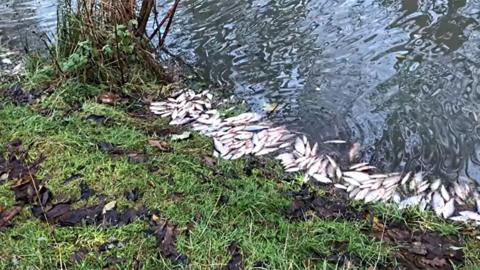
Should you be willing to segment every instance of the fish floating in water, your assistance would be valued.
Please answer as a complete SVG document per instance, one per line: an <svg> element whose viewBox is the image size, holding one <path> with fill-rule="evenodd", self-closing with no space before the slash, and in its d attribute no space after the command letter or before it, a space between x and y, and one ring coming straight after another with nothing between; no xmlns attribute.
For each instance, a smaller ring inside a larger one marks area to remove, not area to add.
<svg viewBox="0 0 480 270"><path fill-rule="evenodd" d="M305 135L296 135L283 126L277 127L259 114L250 112L227 118L222 118L220 112L213 108L213 95L206 91L197 94L191 90L182 90L175 93L165 101L151 103L150 110L157 115L171 118L170 125L190 125L196 131L213 139L214 151L214 156L229 160L234 160L249 155L261 156L281 152L275 155L282 165L286 173L303 173L303 181L332 186L347 193L350 199L371 203L376 202L395 203L400 208L416 207L422 210L432 210L437 216L457 222L474 222L480 226L480 196L478 187L476 182L466 177L460 177L458 181L448 184L439 179L431 180L426 179L423 172L389 173L379 173L375 167L363 162L348 165L348 169L343 170L341 164L329 155L319 153L319 147L318 142L312 145ZM355 162L360 158L360 143L353 143L346 158L350 163ZM336 139L323 142L323 144L348 144L347 141ZM468 205L474 208L470 211L466 210Z"/></svg>

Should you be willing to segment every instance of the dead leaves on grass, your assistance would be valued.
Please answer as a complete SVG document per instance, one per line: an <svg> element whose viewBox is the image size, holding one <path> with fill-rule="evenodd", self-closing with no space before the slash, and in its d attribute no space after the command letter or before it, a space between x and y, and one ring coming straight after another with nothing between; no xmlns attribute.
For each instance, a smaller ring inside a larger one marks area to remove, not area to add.
<svg viewBox="0 0 480 270"><path fill-rule="evenodd" d="M408 269L434 269L447 270L454 269L451 263L457 266L463 265L464 255L459 246L463 246L459 238L455 236L442 236L436 232L431 232L413 231L402 224L391 224L386 226L379 220L375 219L372 229L374 237L378 240L381 240L387 244L397 247L398 251L394 253L397 260Z"/></svg>
<svg viewBox="0 0 480 270"><path fill-rule="evenodd" d="M386 244L394 248L393 254L398 265L395 265L395 269L432 269L449 270L454 269L453 265L458 266L463 265L465 259L460 247L465 246L460 238L456 236L443 236L436 232L430 232L416 231L402 223L392 224L385 225L383 221L372 215L373 211L366 209L359 211L345 204L343 199L332 195L320 197L304 188L299 192L293 192L293 201L290 207L287 211L287 217L291 220L302 220L317 217L330 220L368 221L372 224L371 228L365 228L364 233L378 241L382 241ZM344 254L348 255L347 246L343 246L343 250L336 250L335 254Z"/></svg>
<svg viewBox="0 0 480 270"><path fill-rule="evenodd" d="M221 269L224 270L238 270L242 269L243 265L243 256L240 248L236 242L232 242L228 247L228 251L231 257L227 264Z"/></svg>
<svg viewBox="0 0 480 270"><path fill-rule="evenodd" d="M23 207L21 206L15 206L7 210L1 211L0 212L0 232L4 230L5 228L10 226L12 221L14 217L20 213Z"/></svg>
<svg viewBox="0 0 480 270"><path fill-rule="evenodd" d="M157 250L158 249L161 256L170 260L174 263L185 266L188 265L188 259L185 255L179 254L176 248L177 235L179 233L175 225L173 225L167 221L161 220L156 216L154 215L151 222L151 229L156 239Z"/></svg>
<svg viewBox="0 0 480 270"><path fill-rule="evenodd" d="M150 145L158 149L162 152L170 152L172 150L170 146L167 142L163 141L155 140L150 140L148 141Z"/></svg>

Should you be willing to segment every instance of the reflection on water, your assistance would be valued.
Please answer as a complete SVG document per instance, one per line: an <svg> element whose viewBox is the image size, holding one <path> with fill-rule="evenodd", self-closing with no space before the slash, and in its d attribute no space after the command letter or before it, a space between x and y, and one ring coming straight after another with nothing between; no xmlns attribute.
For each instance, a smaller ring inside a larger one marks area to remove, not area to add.
<svg viewBox="0 0 480 270"><path fill-rule="evenodd" d="M480 0L438 0L432 1L410 0L241 0L231 1L207 0L184 0L177 15L175 29L169 40L169 48L203 69L205 76L215 82L232 87L258 111L264 104L277 102L285 105L275 120L307 133L313 139L322 140L340 137L362 142L365 152L364 159L370 160L387 169L424 169L440 177L451 179L465 174L480 180L480 87L478 81L480 77ZM17 12L30 23L11 24L11 19L0 20L0 31L9 35L14 31L31 27L47 28L52 25L50 0L34 1L10 1L9 8L0 3L0 14ZM50 14L30 8L41 2ZM29 7L22 10L21 5Z"/></svg>
<svg viewBox="0 0 480 270"><path fill-rule="evenodd" d="M0 43L7 43L25 46L38 46L38 33L53 31L56 24L56 0L0 0Z"/></svg>

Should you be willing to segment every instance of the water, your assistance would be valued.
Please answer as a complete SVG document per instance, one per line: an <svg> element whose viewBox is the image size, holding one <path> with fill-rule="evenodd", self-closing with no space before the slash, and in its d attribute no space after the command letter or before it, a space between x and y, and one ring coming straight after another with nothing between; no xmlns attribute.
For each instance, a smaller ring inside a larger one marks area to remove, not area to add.
<svg viewBox="0 0 480 270"><path fill-rule="evenodd" d="M168 41L169 48L200 68L206 78L227 87L231 87L256 110L261 110L267 104L283 104L275 119L309 135L311 139L319 141L336 138L360 142L363 146L363 159L371 162L386 170L421 169L443 179L455 179L462 174L480 180L480 1L444 0L438 1L310 0L183 0L180 5L173 31ZM55 1L4 0L0 5L0 34L11 40L22 40L28 31L53 29Z"/></svg>

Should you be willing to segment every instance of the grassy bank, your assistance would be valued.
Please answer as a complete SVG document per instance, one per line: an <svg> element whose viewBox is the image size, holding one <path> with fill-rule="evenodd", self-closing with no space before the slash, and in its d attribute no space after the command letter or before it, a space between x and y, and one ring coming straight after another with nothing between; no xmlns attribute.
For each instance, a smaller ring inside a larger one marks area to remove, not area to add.
<svg viewBox="0 0 480 270"><path fill-rule="evenodd" d="M30 63L23 81L2 85L0 117L0 144L5 145L15 140L21 140L30 162L41 156L46 157L36 174L50 190L55 202L69 201L73 208L98 205L99 201L114 202L118 211L143 206L149 210L148 214L125 225L106 226L101 224L87 225L81 222L72 227L66 227L34 217L28 204L1 231L0 269L53 269L57 268L82 269L169 269L173 268L216 269L237 264L242 269L364 269L377 266L379 270L402 266L402 245L385 241L383 233L391 227L409 235L432 233L439 237L456 237L455 242L463 252L465 264L473 267L479 263L475 233L443 222L428 214L413 211L400 212L382 205L368 206L343 204L343 196L326 189L309 193L293 176L285 178L279 165L271 161L252 158L233 162L217 160L212 157L212 145L208 139L196 134L185 140L170 141L171 134L180 134L183 130L169 127L165 121L149 114L140 99L161 98L158 89L165 89L166 85L157 85L156 91L145 91L142 96L123 95L116 105L103 104L99 98L109 87L101 84L85 84L75 79L59 80L51 71L53 67L36 60ZM152 219L166 221L175 226L176 241L175 247L183 259L178 260L162 256L161 247L150 230ZM0 210L5 211L19 204L11 190L17 179L2 182L0 189ZM449 260L437 262L444 269L451 269ZM321 204L310 206L313 197L321 198ZM28 103L21 96L32 94L35 98ZM89 196L84 198L81 186L90 190ZM151 140L163 143L164 149L159 149ZM232 244L238 252L228 252ZM139 199L131 200L132 191Z"/></svg>

